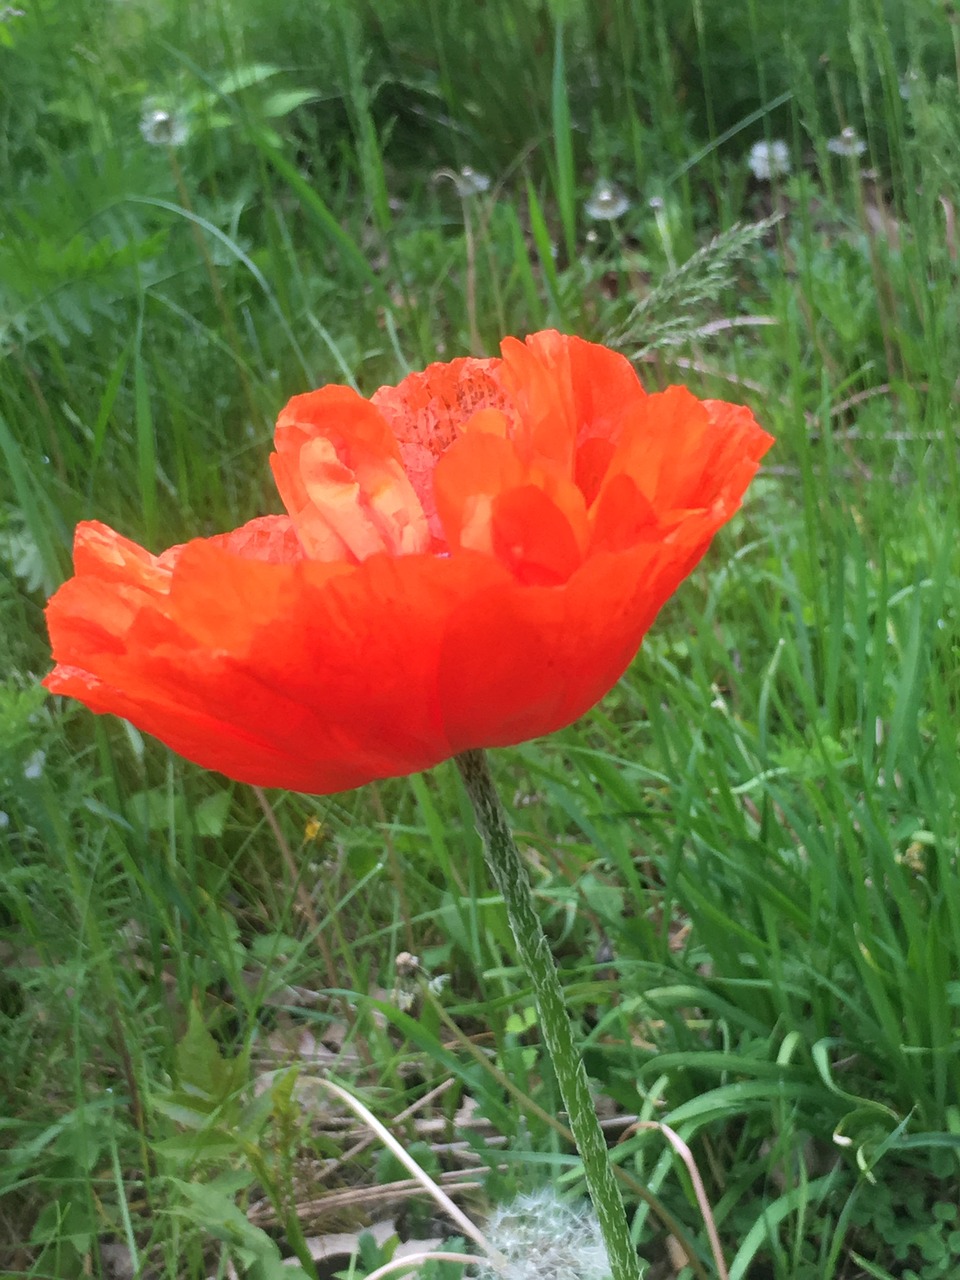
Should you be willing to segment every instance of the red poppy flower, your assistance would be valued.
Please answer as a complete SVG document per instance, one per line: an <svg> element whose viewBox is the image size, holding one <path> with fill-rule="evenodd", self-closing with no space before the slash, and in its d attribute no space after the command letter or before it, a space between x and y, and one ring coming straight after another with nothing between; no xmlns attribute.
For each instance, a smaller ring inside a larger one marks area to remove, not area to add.
<svg viewBox="0 0 960 1280"><path fill-rule="evenodd" d="M243 781L322 794L424 769L466 749L515 743L568 725L599 700L623 673L662 604L701 558L716 530L732 515L771 440L745 407L697 399L682 387L647 395L626 359L600 346L550 331L502 342L502 357L436 364L364 399L348 388L333 385L294 398L279 416L271 465L287 515L261 517L226 535L192 541L155 556L99 523L82 523L75 534L75 576L52 597L47 613L56 666L44 683L51 690L128 719L190 759Z"/></svg>

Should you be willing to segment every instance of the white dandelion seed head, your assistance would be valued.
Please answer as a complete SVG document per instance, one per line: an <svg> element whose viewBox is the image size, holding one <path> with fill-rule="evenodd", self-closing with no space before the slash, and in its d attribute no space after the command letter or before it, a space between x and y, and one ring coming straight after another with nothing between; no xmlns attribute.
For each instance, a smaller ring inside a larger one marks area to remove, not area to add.
<svg viewBox="0 0 960 1280"><path fill-rule="evenodd" d="M413 1009L417 999L417 995L415 991L397 988L393 993L393 1000L396 1007L400 1012L408 1012Z"/></svg>
<svg viewBox="0 0 960 1280"><path fill-rule="evenodd" d="M909 68L899 79L898 84L899 96L905 101L909 100L913 93L915 87L919 81L919 71L915 68Z"/></svg>
<svg viewBox="0 0 960 1280"><path fill-rule="evenodd" d="M37 749L29 756L23 769L23 775L26 780L36 780L42 775L46 758L46 753L41 749Z"/></svg>
<svg viewBox="0 0 960 1280"><path fill-rule="evenodd" d="M631 203L629 199L618 185L606 179L598 179L584 205L585 214L594 221L613 221L619 218L630 209Z"/></svg>
<svg viewBox="0 0 960 1280"><path fill-rule="evenodd" d="M187 140L189 129L186 119L176 111L163 107L149 100L144 106L140 122L140 132L149 145L176 147L181 145Z"/></svg>
<svg viewBox="0 0 960 1280"><path fill-rule="evenodd" d="M571 1206L560 1200L552 1188L546 1187L539 1191L523 1195L495 1210L486 1224L485 1233L489 1242L506 1258L506 1265L498 1270L487 1262L478 1267L478 1280L609 1280L610 1266L598 1222L592 1208Z"/></svg>
<svg viewBox="0 0 960 1280"><path fill-rule="evenodd" d="M457 192L461 198L471 198L488 190L492 182L488 175L475 170L469 166L463 166L454 179Z"/></svg>
<svg viewBox="0 0 960 1280"><path fill-rule="evenodd" d="M780 138L769 142L761 140L753 144L747 156L747 165L756 180L768 182L777 177L790 174L791 170L790 154L788 144Z"/></svg>
<svg viewBox="0 0 960 1280"><path fill-rule="evenodd" d="M847 126L841 132L839 136L829 139L827 143L827 149L833 154L846 158L859 157L866 151L866 142L859 137L855 129L851 126Z"/></svg>
<svg viewBox="0 0 960 1280"><path fill-rule="evenodd" d="M10 819L9 815L6 811L0 810L0 830L3 830L9 827L10 823Z"/></svg>

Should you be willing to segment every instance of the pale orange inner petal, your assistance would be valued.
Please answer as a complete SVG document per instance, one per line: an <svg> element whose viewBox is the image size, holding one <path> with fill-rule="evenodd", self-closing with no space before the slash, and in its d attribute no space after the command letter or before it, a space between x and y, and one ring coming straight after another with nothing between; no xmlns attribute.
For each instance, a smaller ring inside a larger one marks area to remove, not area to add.
<svg viewBox="0 0 960 1280"><path fill-rule="evenodd" d="M159 558L98 521L85 521L77 525L74 543L75 577L93 576L107 582L115 582L123 586L133 582L152 592L165 593L169 590L170 576L179 548L172 548Z"/></svg>
<svg viewBox="0 0 960 1280"><path fill-rule="evenodd" d="M352 467L345 461L331 440L320 437L309 441L300 452L300 471L314 523L319 519L340 539L350 558L360 561L375 553L406 554L426 549L428 539L424 514L410 483L395 458L379 456L360 448L353 449Z"/></svg>
<svg viewBox="0 0 960 1280"><path fill-rule="evenodd" d="M275 563L293 563L303 559L305 553L292 522L288 516L271 515L252 519L236 530L209 538L210 545L218 546L242 558Z"/></svg>
<svg viewBox="0 0 960 1280"><path fill-rule="evenodd" d="M436 507L448 545L452 551L462 546L489 553L493 550L489 525L492 499L498 494L524 482L525 471L511 442L493 431L469 431L444 453L436 465L433 476Z"/></svg>
<svg viewBox="0 0 960 1280"><path fill-rule="evenodd" d="M278 488L307 555L316 560L359 562L381 551L395 556L429 550L431 537L423 506L401 463L397 442L377 409L346 388L331 388L292 400L280 418L275 436L277 452L270 458Z"/></svg>

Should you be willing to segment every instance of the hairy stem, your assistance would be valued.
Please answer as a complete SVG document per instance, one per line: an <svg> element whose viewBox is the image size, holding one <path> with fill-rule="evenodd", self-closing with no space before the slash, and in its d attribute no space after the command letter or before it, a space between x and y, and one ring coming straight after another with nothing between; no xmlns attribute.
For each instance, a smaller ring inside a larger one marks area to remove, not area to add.
<svg viewBox="0 0 960 1280"><path fill-rule="evenodd" d="M552 954L535 910L529 879L492 780L484 751L470 750L455 757L474 809L478 828L483 839L488 866L503 897L522 966L531 980L538 1010L541 1035L552 1062L607 1250L613 1280L640 1280L639 1262L630 1234L625 1211L591 1095L580 1052L576 1046Z"/></svg>

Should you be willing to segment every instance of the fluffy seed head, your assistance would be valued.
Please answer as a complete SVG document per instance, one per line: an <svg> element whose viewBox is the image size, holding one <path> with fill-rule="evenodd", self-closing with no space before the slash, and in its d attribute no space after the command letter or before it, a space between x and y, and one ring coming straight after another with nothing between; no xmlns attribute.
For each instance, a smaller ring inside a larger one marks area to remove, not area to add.
<svg viewBox="0 0 960 1280"><path fill-rule="evenodd" d="M498 1271L489 1264L481 1264L478 1269L479 1280L608 1280L610 1268L597 1219L589 1205L572 1206L561 1201L552 1188L546 1187L538 1191L520 1196L508 1204L499 1206L488 1221L485 1232L490 1244L499 1250L506 1259L507 1265Z"/></svg>

